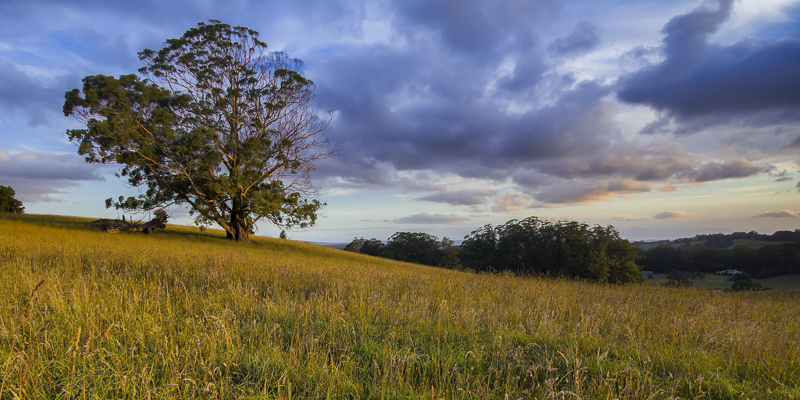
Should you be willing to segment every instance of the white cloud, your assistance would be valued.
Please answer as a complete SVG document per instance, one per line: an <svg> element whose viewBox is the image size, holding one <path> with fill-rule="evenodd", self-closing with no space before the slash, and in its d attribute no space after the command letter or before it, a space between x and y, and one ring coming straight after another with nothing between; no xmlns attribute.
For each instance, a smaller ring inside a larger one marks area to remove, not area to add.
<svg viewBox="0 0 800 400"><path fill-rule="evenodd" d="M669 211L669 210L657 214L652 218L657 219L673 219L688 218L694 216L694 214L689 212L681 211Z"/></svg>
<svg viewBox="0 0 800 400"><path fill-rule="evenodd" d="M783 211L771 212L764 212L754 217L755 218L793 218L800 217L800 212L793 211L789 210L781 210Z"/></svg>
<svg viewBox="0 0 800 400"><path fill-rule="evenodd" d="M466 217L462 217L452 213L448 214L434 213L435 214L423 213L416 214L394 220L393 222L399 224L460 224L469 223L470 219Z"/></svg>
<svg viewBox="0 0 800 400"><path fill-rule="evenodd" d="M511 191L495 198L495 204L491 211L499 213L511 212L519 210L528 200L525 196L515 191Z"/></svg>

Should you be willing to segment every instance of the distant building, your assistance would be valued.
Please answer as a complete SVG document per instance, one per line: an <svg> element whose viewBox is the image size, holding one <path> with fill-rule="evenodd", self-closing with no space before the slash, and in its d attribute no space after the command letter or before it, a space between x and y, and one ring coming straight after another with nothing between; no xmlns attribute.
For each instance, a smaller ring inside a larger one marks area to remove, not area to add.
<svg viewBox="0 0 800 400"><path fill-rule="evenodd" d="M716 274L719 275L733 275L741 273L742 272L735 269L733 270L725 270L717 271Z"/></svg>

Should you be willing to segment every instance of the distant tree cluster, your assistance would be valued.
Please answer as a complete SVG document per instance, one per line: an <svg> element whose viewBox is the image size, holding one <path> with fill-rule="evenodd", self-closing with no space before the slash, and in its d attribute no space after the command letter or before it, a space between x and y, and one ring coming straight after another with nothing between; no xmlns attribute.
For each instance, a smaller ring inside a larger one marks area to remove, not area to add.
<svg viewBox="0 0 800 400"><path fill-rule="evenodd" d="M24 208L23 203L19 200L15 198L16 193L14 189L9 186L4 186L0 185L0 212L17 213L24 213Z"/></svg>
<svg viewBox="0 0 800 400"><path fill-rule="evenodd" d="M792 273L800 273L800 243L785 243L764 246L760 248L738 245L729 250L702 245L683 247L677 247L669 245L662 245L642 251L643 257L636 261L642 269L656 273L667 273L672 270L712 273L723 270L736 270L748 273L758 279Z"/></svg>
<svg viewBox="0 0 800 400"><path fill-rule="evenodd" d="M460 247L454 246L454 242L446 237L440 240L435 236L424 233L398 232L391 236L386 244L377 239L355 238L344 250L404 261L448 268L465 268L479 272L502 272L507 271L522 274L547 274L581 278L595 281L615 283L639 282L645 280L634 261L638 255L638 248L622 238L614 227L590 226L583 223L564 221L553 223L532 217L522 220L512 220L503 225L495 227L487 225L467 235Z"/></svg>
<svg viewBox="0 0 800 400"><path fill-rule="evenodd" d="M467 235L461 246L460 258L464 267L479 271L507 271L526 274L548 274L575 277L595 281L615 283L641 282L644 278L635 262L638 255L638 248L620 236L614 227L590 226L584 223L569 221L560 221L555 223L540 220L534 216L521 220L512 220L503 225L495 227L487 225Z"/></svg>
<svg viewBox="0 0 800 400"><path fill-rule="evenodd" d="M413 232L398 232L391 236L386 244L377 239L356 238L346 246L344 250L397 260L447 268L456 268L458 263L457 251L454 246L454 242L446 237L440 240L436 236L425 233Z"/></svg>

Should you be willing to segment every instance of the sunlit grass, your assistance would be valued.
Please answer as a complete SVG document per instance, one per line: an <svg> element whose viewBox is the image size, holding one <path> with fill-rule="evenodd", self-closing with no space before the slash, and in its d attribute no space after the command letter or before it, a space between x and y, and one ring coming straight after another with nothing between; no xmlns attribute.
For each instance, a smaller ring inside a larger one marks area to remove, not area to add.
<svg viewBox="0 0 800 400"><path fill-rule="evenodd" d="M296 242L258 238L251 244L231 243L192 228L172 228L149 236L138 233L109 234L84 228L89 220L41 216L3 217L0 226L0 398L470 398L646 399L651 398L800 398L800 309L797 296L780 292L726 293L700 289L673 289L652 285L612 286L574 281L471 274L407 264Z"/></svg>

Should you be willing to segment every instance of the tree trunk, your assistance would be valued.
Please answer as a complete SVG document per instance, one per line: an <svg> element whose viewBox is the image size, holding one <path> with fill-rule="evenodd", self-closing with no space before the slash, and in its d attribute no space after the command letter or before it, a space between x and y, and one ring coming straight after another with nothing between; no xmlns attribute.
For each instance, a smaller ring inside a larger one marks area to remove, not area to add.
<svg viewBox="0 0 800 400"><path fill-rule="evenodd" d="M230 230L226 231L226 237L230 240L234 240L238 242L249 242L249 234L250 228L247 224L246 218L242 216L232 212L231 217L230 226Z"/></svg>

